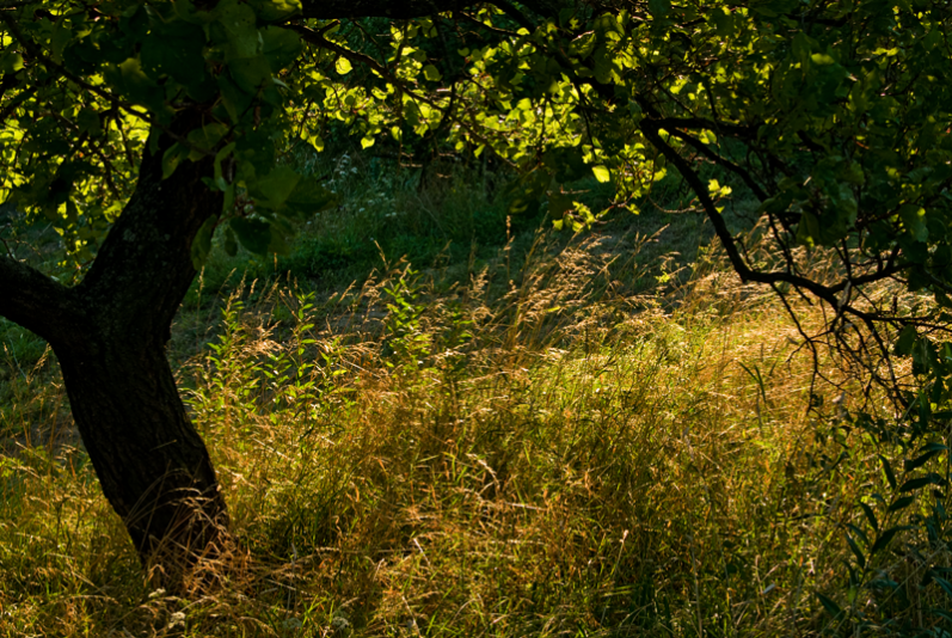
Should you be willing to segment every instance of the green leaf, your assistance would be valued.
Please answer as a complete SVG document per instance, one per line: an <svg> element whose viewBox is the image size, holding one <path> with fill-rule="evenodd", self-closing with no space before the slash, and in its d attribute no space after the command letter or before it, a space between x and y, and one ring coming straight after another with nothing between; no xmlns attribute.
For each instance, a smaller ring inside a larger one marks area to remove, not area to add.
<svg viewBox="0 0 952 638"><path fill-rule="evenodd" d="M249 92L245 91L229 77L225 74L220 74L216 79L222 98L222 102L229 117L234 124L238 124L241 120L242 116L248 113L253 102L254 92Z"/></svg>
<svg viewBox="0 0 952 638"><path fill-rule="evenodd" d="M579 180L589 175L589 169L584 160L583 154L580 148L568 146L552 148L546 151L543 156L543 163L549 170L554 172L556 181L563 183Z"/></svg>
<svg viewBox="0 0 952 638"><path fill-rule="evenodd" d="M351 72L352 68L351 62L347 58L343 56L338 56L335 67L337 72L341 75L346 75Z"/></svg>
<svg viewBox="0 0 952 638"><path fill-rule="evenodd" d="M899 208L899 215L902 220L904 226L916 241L923 242L927 242L929 237L929 232L926 223L926 210L917 204L905 204Z"/></svg>
<svg viewBox="0 0 952 638"><path fill-rule="evenodd" d="M287 166L277 166L266 177L258 179L254 184L249 187L258 204L275 210L281 208L294 190L301 178L300 174Z"/></svg>
<svg viewBox="0 0 952 638"><path fill-rule="evenodd" d="M818 218L810 212L805 211L801 213L801 219L797 226L797 242L805 246L814 246L821 243L821 230Z"/></svg>
<svg viewBox="0 0 952 638"><path fill-rule="evenodd" d="M289 212L300 218L305 218L333 206L338 200L337 195L319 185L315 180L307 179L302 179L297 184L286 200L285 204Z"/></svg>
<svg viewBox="0 0 952 638"><path fill-rule="evenodd" d="M734 22L729 8L725 7L715 7L711 14L711 18L715 24L715 33L719 36L730 36L734 31Z"/></svg>
<svg viewBox="0 0 952 638"><path fill-rule="evenodd" d="M532 211L537 210L541 203L541 200L551 181L551 177L546 170L536 169L521 177L519 181L510 189L510 194L513 198L507 209L510 215L520 215Z"/></svg>
<svg viewBox="0 0 952 638"><path fill-rule="evenodd" d="M218 90L217 83L212 81L212 77L206 74L201 81L187 86L186 91L187 96L193 101L197 103L213 102L218 96Z"/></svg>
<svg viewBox="0 0 952 638"><path fill-rule="evenodd" d="M796 59L802 66L806 66L811 55L812 47L811 40L807 34L803 31L798 31L793 38L791 44L792 51Z"/></svg>
<svg viewBox="0 0 952 638"><path fill-rule="evenodd" d="M267 253L280 254L287 254L290 250L290 239L293 235L293 229L287 222L277 219L271 222L270 231L270 241L267 248Z"/></svg>
<svg viewBox="0 0 952 638"><path fill-rule="evenodd" d="M164 151L162 162L162 171L163 179L168 179L174 172L183 159L189 156L189 148L177 142Z"/></svg>
<svg viewBox="0 0 952 638"><path fill-rule="evenodd" d="M846 538L849 546L854 555L856 556L858 564L863 569L866 565L866 559L859 547L850 534L846 534Z"/></svg>
<svg viewBox="0 0 952 638"><path fill-rule="evenodd" d="M235 218L229 222L230 227L234 232L241 244L250 252L254 254L263 255L267 253L271 240L271 236L270 223L261 219Z"/></svg>
<svg viewBox="0 0 952 638"><path fill-rule="evenodd" d="M236 186L234 182L228 184L225 190L222 204L222 212L226 214L232 212L235 206L235 198Z"/></svg>
<svg viewBox="0 0 952 638"><path fill-rule="evenodd" d="M593 57L594 65L593 71L597 81L604 84L608 84L619 79L617 62L614 53L606 47L599 47L596 51Z"/></svg>
<svg viewBox="0 0 952 638"><path fill-rule="evenodd" d="M117 65L108 65L104 70L104 74L107 80L117 91L121 95L133 103L144 105L163 119L170 119L174 113L165 103L164 91L150 78L143 72L139 58L130 58Z"/></svg>
<svg viewBox="0 0 952 638"><path fill-rule="evenodd" d="M824 595L817 592L817 596L825 610L835 619L840 618L844 613L837 603Z"/></svg>
<svg viewBox="0 0 952 638"><path fill-rule="evenodd" d="M443 78L440 72L437 67L431 64L427 64L427 65L423 67L423 74L427 80L433 82L437 82Z"/></svg>
<svg viewBox="0 0 952 638"><path fill-rule="evenodd" d="M79 127L80 131L88 133L94 136L97 136L102 133L102 126L99 114L96 110L89 108L83 108L76 117L76 122Z"/></svg>
<svg viewBox="0 0 952 638"><path fill-rule="evenodd" d="M192 0L172 0L172 4L177 17L184 21L196 24L201 24L209 21L210 17L206 12L200 13L196 11Z"/></svg>
<svg viewBox="0 0 952 638"><path fill-rule="evenodd" d="M888 482L891 488L895 489L897 485L897 482L889 461L883 455L879 455L880 460L883 466L884 472L886 476Z"/></svg>
<svg viewBox="0 0 952 638"><path fill-rule="evenodd" d="M228 127L223 124L216 122L211 122L200 128L189 132L186 139L193 148L190 150L189 159L193 161L199 160L207 153L211 152L214 148L223 138L228 132Z"/></svg>
<svg viewBox="0 0 952 638"><path fill-rule="evenodd" d="M210 32L212 39L225 45L226 62L236 59L249 58L254 58L259 55L262 43L256 25L256 18L254 10L248 5L232 0L223 0L216 8L217 19L210 27Z"/></svg>
<svg viewBox="0 0 952 638"><path fill-rule="evenodd" d="M708 189L711 197L716 199L728 196L734 191L730 186L721 185L717 179L710 179L708 185Z"/></svg>
<svg viewBox="0 0 952 638"><path fill-rule="evenodd" d="M895 535L902 531L909 529L907 526L895 526L885 531L878 537L870 551L871 556L879 551L886 548Z"/></svg>
<svg viewBox="0 0 952 638"><path fill-rule="evenodd" d="M228 68L231 76L237 86L247 94L256 95L261 89L270 85L272 81L271 69L266 58L262 55L257 57L245 58L236 58L228 62Z"/></svg>
<svg viewBox="0 0 952 638"><path fill-rule="evenodd" d="M266 174L271 171L275 163L276 154L273 139L267 130L263 128L244 133L236 139L235 157L239 165L239 178L253 184L257 179L259 174Z"/></svg>
<svg viewBox="0 0 952 638"><path fill-rule="evenodd" d="M952 584L947 580L936 575L933 575L932 578L949 597L952 598ZM949 619L952 620L952 618Z"/></svg>
<svg viewBox="0 0 952 638"><path fill-rule="evenodd" d="M200 271L211 250L212 237L218 221L217 216L211 216L205 221L192 241L191 252L192 264L196 271Z"/></svg>
<svg viewBox="0 0 952 638"><path fill-rule="evenodd" d="M606 183L611 181L611 175L610 171L607 167L599 165L600 166L593 166L592 171L597 181L601 183Z"/></svg>
<svg viewBox="0 0 952 638"><path fill-rule="evenodd" d="M183 145L177 142L166 149L162 156L162 179L168 179L179 165L188 155L188 149Z"/></svg>
<svg viewBox="0 0 952 638"><path fill-rule="evenodd" d="M894 353L903 356L911 354L918 337L915 327L911 325L906 325L902 330L894 346Z"/></svg>
<svg viewBox="0 0 952 638"><path fill-rule="evenodd" d="M227 255L234 257L237 253L237 243L234 231L229 224L229 226L225 228L223 247Z"/></svg>
<svg viewBox="0 0 952 638"><path fill-rule="evenodd" d="M776 18L779 14L774 9L769 6L765 4L755 4L750 8L755 12L760 15L769 18Z"/></svg>
<svg viewBox="0 0 952 638"><path fill-rule="evenodd" d="M66 212L68 221L71 226L76 224L78 220L79 214L78 208L75 203L72 199L66 201Z"/></svg>
<svg viewBox="0 0 952 638"><path fill-rule="evenodd" d="M232 155L237 145L233 142L225 146L216 153L214 164L214 182L216 187L223 192L228 190L232 185L228 183L223 174L222 163L225 159Z"/></svg>
<svg viewBox="0 0 952 638"><path fill-rule="evenodd" d="M879 526L878 521L872 508L866 503L862 502L859 503L871 525L874 530L878 532Z"/></svg>
<svg viewBox="0 0 952 638"><path fill-rule="evenodd" d="M300 0L249 0L249 4L254 8L255 12L261 20L268 22L284 21L293 15L299 13L303 10L302 5Z"/></svg>
<svg viewBox="0 0 952 638"><path fill-rule="evenodd" d="M944 479L936 473L930 473L925 476L905 481L900 488L900 492L914 491L919 489L928 485L941 485L944 483Z"/></svg>
<svg viewBox="0 0 952 638"><path fill-rule="evenodd" d="M315 131L304 128L301 131L301 138L308 142L317 152L323 152L325 147L325 142L321 135Z"/></svg>
<svg viewBox="0 0 952 638"><path fill-rule="evenodd" d="M61 13L53 28L51 40L50 39L52 57L55 62L60 63L63 61L63 53L67 45L72 39L74 35L73 30L66 23L66 15Z"/></svg>
<svg viewBox="0 0 952 638"><path fill-rule="evenodd" d="M22 55L20 53L13 51L5 51L0 57L0 70L3 74L14 73L23 68L24 62Z"/></svg>
<svg viewBox="0 0 952 638"><path fill-rule="evenodd" d="M847 165L839 172L838 176L848 183L857 186L862 186L865 184L866 178L865 174L861 165L855 162Z"/></svg>
<svg viewBox="0 0 952 638"><path fill-rule="evenodd" d="M263 42L263 53L269 64L271 71L275 73L291 65L302 51L303 47L300 37L296 32L286 29L272 26L268 26L261 30L261 35Z"/></svg>
<svg viewBox="0 0 952 638"><path fill-rule="evenodd" d="M919 468L926 463L930 459L939 453L947 450L945 445L933 443L920 449L921 454L914 459L904 461L903 468L905 472L909 472Z"/></svg>
<svg viewBox="0 0 952 638"><path fill-rule="evenodd" d="M549 194L548 199L549 206L548 207L549 216L555 220L560 220L564 216L565 212L573 208L573 195L569 193L554 192Z"/></svg>
<svg viewBox="0 0 952 638"><path fill-rule="evenodd" d="M906 496L898 499L888 507L889 512L899 511L905 508L909 505L914 502L915 498L914 496Z"/></svg>

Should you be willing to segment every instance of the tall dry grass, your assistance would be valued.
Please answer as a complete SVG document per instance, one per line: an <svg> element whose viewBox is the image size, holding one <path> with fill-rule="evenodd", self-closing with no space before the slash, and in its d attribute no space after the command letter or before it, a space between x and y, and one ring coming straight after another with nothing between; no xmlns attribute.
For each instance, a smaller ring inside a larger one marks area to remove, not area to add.
<svg viewBox="0 0 952 638"><path fill-rule="evenodd" d="M851 379L829 360L807 357L799 332L774 297L746 288L718 269L699 268L690 283L669 288L667 297L629 295L633 279L669 276L669 271L650 271L618 237L594 237L567 245L539 241L524 263L489 267L450 287L400 262L357 286L323 300L293 285L245 284L227 300L210 343L179 370L183 391L214 458L231 510L239 553L222 589L198 600L179 600L147 588L121 525L109 511L82 452L65 443L51 448L20 443L0 464L0 632L7 635L118 636L801 636L854 631L842 618L835 618L815 594L844 592L844 564L852 561L843 526L857 522L859 501L886 489L877 444L849 421ZM817 327L824 320L816 308L798 307L801 325ZM872 617L888 607L852 595L852 605ZM921 577L903 561L886 565L896 579ZM60 396L33 385L22 406ZM928 613L932 598L919 605L921 631L939 627ZM843 387L816 382L815 364Z"/></svg>

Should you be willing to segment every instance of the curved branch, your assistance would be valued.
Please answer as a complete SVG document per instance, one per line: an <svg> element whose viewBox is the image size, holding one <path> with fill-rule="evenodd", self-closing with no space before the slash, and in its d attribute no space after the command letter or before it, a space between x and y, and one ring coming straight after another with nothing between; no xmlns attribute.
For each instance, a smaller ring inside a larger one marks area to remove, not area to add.
<svg viewBox="0 0 952 638"><path fill-rule="evenodd" d="M760 202L764 201L770 197L753 178L749 172L742 167L716 153L698 139L676 128L673 129L665 127L669 132L685 142L707 157L712 161L738 175Z"/></svg>
<svg viewBox="0 0 952 638"><path fill-rule="evenodd" d="M28 329L51 343L69 342L77 331L75 327L82 313L81 305L72 290L25 263L0 254L0 315Z"/></svg>
<svg viewBox="0 0 952 638"><path fill-rule="evenodd" d="M853 315L865 321L887 321L888 317L863 311L844 302L837 296L849 287L855 287L890 277L906 269L907 265L903 262L893 263L868 274L843 280L833 285L825 285L806 277L783 271L763 272L750 268L740 252L739 248L724 219L719 213L702 180L686 159L661 137L659 132L661 128L655 120L646 119L641 122L641 129L646 138L672 163L695 193L727 254L731 265L742 281L769 284L786 283L807 291L826 302L835 310Z"/></svg>

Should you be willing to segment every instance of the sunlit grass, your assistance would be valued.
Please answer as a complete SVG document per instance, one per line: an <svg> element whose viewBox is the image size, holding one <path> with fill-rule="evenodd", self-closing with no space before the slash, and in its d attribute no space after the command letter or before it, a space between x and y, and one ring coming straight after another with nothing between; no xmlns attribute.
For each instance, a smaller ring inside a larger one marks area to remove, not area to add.
<svg viewBox="0 0 952 638"><path fill-rule="evenodd" d="M172 599L147 587L121 524L107 507L84 455L63 440L13 443L0 468L0 630L8 635L117 636L752 636L813 635L843 631L815 594L844 592L844 563L852 560L842 527L858 517L857 501L886 490L876 445L863 434L807 408L821 396L829 403L842 391L815 384L812 359L800 350L801 336L774 299L717 271L670 290L669 299L631 296L629 282L644 274L635 249L604 249L592 238L586 245L539 242L520 265L491 265L452 288L401 263L325 300L292 285L245 283L225 301L220 324L206 346L178 371L183 391L213 456L230 508L238 548L222 589L196 601ZM52 373L23 387L10 413L43 417L36 402L66 401ZM934 588L921 594L919 631L939 626L928 610L942 602ZM799 316L805 325L819 325L823 317L806 305ZM838 374L830 361L818 361L832 378ZM26 415L14 426L32 431Z"/></svg>

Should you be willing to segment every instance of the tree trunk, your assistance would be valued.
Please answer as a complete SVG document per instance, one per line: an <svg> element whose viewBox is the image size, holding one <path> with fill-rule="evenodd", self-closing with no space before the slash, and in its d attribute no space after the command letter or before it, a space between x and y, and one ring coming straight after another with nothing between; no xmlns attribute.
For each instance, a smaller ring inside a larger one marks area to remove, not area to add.
<svg viewBox="0 0 952 638"><path fill-rule="evenodd" d="M176 591L184 586L183 578L203 559L218 559L228 535L226 509L206 447L192 425L177 390L163 349L144 336L120 343L98 334L87 334L87 342L79 348L54 345L74 416L106 497L123 520L146 569L157 569L161 584Z"/></svg>
<svg viewBox="0 0 952 638"><path fill-rule="evenodd" d="M191 243L204 223L221 212L222 194L209 191L201 179L212 174L211 161L183 162L168 179L162 180L161 157L172 141L163 136L155 153L143 152L136 190L98 252L95 261L81 283L72 288L64 287L33 269L8 257L0 257L0 313L48 340L58 358L76 424L108 501L124 522L144 565L155 573L164 587L181 592L189 575L204 559L221 556L228 534L226 509L206 447L191 423L180 398L164 350L170 335L170 323L196 273L191 260ZM186 112L175 120L171 130L181 134L196 126L198 115Z"/></svg>

